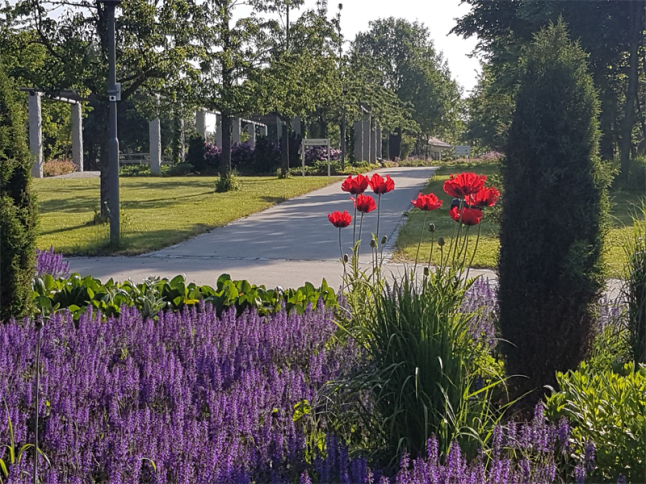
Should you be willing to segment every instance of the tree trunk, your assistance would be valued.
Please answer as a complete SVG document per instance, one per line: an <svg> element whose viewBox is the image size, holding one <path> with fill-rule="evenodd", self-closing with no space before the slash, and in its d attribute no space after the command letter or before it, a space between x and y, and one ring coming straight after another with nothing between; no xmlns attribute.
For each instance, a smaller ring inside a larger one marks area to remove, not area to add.
<svg viewBox="0 0 646 484"><path fill-rule="evenodd" d="M389 153L390 159L395 161L396 159L400 158L401 150L401 140L402 142L401 128L396 128L395 132L389 135Z"/></svg>
<svg viewBox="0 0 646 484"><path fill-rule="evenodd" d="M628 176L630 157L632 142L632 132L634 120L635 102L637 96L638 76L638 50L640 41L642 13L643 7L641 2L633 2L631 5L631 24L629 60L628 86L626 94L625 114L622 132L621 149L621 171L624 178Z"/></svg>
<svg viewBox="0 0 646 484"><path fill-rule="evenodd" d="M290 123L288 118L287 122L283 124L283 132L282 137L280 141L281 145L281 172L284 176L288 173L290 165L289 154L289 133Z"/></svg>
<svg viewBox="0 0 646 484"><path fill-rule="evenodd" d="M231 171L231 157L232 135L232 119L230 116L223 113L222 116L222 122L221 126L222 132L222 148L220 166L221 174L225 174Z"/></svg>

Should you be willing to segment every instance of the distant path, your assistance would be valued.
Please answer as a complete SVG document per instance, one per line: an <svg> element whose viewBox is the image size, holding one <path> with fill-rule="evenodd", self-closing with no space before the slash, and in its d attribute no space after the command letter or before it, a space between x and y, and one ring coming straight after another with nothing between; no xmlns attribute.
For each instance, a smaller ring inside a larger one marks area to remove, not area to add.
<svg viewBox="0 0 646 484"><path fill-rule="evenodd" d="M323 277L334 287L341 285L342 271L338 241L338 230L327 221L327 214L337 210L353 213L353 206L348 193L341 191L339 182L285 202L174 246L153 253L132 257L70 257L72 271L102 279L124 280L128 278L138 281L152 275L170 277L184 273L191 282L213 285L220 274L228 273L235 279L246 279L255 284L270 286L297 287L308 281L318 286ZM382 196L380 236L387 235L389 239L384 255L388 259L392 253L397 231L411 203L436 169L428 167L398 167L378 170L382 176L390 175L396 183L395 190ZM370 234L376 231L377 211L365 216L361 244L362 261L370 262ZM352 226L342 229L343 253L350 253L352 246ZM397 271L401 264L390 264L393 271Z"/></svg>

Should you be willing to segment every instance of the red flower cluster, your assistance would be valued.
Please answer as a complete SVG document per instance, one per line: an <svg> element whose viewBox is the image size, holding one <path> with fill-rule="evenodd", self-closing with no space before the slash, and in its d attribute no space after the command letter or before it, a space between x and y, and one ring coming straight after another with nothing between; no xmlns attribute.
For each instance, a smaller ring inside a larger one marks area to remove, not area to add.
<svg viewBox="0 0 646 484"><path fill-rule="evenodd" d="M352 216L346 211L342 212L336 211L328 215L328 219L335 227L339 228L343 228L349 226L352 220Z"/></svg>
<svg viewBox="0 0 646 484"><path fill-rule="evenodd" d="M370 196L362 195L358 195L356 199L352 199L355 207L357 211L364 213L368 213L377 209L375 200Z"/></svg>
<svg viewBox="0 0 646 484"><path fill-rule="evenodd" d="M355 207L355 216L357 211L365 214L376 210L377 205L373 197L362 194L370 186L375 194L381 195L393 190L395 186L394 182L388 175L384 178L377 174L375 174L370 178L360 174L354 177L350 176L342 182L341 189L344 191L356 195L356 199L351 197ZM336 211L328 215L328 219L335 227L340 228L347 227L352 221L352 217L347 211L341 212Z"/></svg>
<svg viewBox="0 0 646 484"><path fill-rule="evenodd" d="M353 178L350 176L342 183L341 188L343 191L348 192L354 195L358 195L363 193L368 188L369 184L369 179L365 176L360 174Z"/></svg>
<svg viewBox="0 0 646 484"><path fill-rule="evenodd" d="M474 194L467 196L466 200L466 204L472 208L479 208L490 207L494 206L500 196L500 192L496 188L492 187L482 188L481 190Z"/></svg>
<svg viewBox="0 0 646 484"><path fill-rule="evenodd" d="M473 208L462 208L461 210L457 207L453 207L449 212L449 214L454 221L460 222L464 225L471 226L479 224L481 221L483 216L483 212L481 210Z"/></svg>
<svg viewBox="0 0 646 484"><path fill-rule="evenodd" d="M439 200L435 194L431 193L427 195L424 195L420 193L416 200L411 201L413 205L421 210L426 211L430 211L438 209L442 206L444 200Z"/></svg>
<svg viewBox="0 0 646 484"><path fill-rule="evenodd" d="M463 199L469 196L477 193L482 189L487 178L485 175L478 176L474 173L462 173L454 177L452 173L450 179L446 181L443 186L444 191L449 195L456 198L461 198Z"/></svg>
<svg viewBox="0 0 646 484"><path fill-rule="evenodd" d="M381 195L391 191L395 189L395 184L388 174L385 179L378 174L374 173L369 182L370 186L375 194Z"/></svg>

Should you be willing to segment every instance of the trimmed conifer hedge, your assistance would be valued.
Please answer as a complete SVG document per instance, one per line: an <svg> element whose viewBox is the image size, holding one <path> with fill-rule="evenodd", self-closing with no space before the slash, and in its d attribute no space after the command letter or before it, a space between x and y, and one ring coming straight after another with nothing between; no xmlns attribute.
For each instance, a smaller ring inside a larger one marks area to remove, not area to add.
<svg viewBox="0 0 646 484"><path fill-rule="evenodd" d="M502 171L505 189L505 197L501 219L501 246L498 270L499 280L500 324L508 374L528 377L516 379L519 392L540 389L546 384L554 385L556 372L574 369L586 355L590 343L595 303L605 285L601 260L604 220L608 204L602 167L597 156L599 134L597 118L598 104L592 80L587 71L586 55L577 44L569 40L565 24L559 22L538 33L527 53L525 69L518 95Z"/></svg>
<svg viewBox="0 0 646 484"><path fill-rule="evenodd" d="M22 316L27 312L30 304L31 282L35 272L35 236L37 207L30 190L31 157L27 147L24 110L21 106L20 95L16 87L7 76L0 64L0 321Z"/></svg>

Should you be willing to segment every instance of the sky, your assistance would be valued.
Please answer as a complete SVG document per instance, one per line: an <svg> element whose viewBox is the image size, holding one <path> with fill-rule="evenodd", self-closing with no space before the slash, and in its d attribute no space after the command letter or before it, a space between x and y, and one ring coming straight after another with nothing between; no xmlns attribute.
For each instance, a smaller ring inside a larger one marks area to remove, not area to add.
<svg viewBox="0 0 646 484"><path fill-rule="evenodd" d="M331 16L336 14L338 3L343 3L341 25L344 36L348 40L352 40L358 32L367 31L369 22L380 18L399 17L423 23L428 27L437 50L442 51L448 62L452 75L465 90L465 96L475 86L480 66L478 59L468 55L475 49L477 38L470 38L466 40L459 36L449 33L456 23L455 19L466 15L470 9L466 3L461 5L459 0L330 0L328 7ZM316 0L306 0L305 7L312 8L316 5Z"/></svg>

